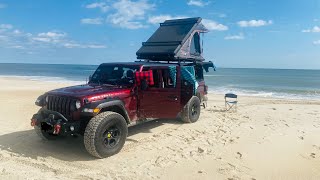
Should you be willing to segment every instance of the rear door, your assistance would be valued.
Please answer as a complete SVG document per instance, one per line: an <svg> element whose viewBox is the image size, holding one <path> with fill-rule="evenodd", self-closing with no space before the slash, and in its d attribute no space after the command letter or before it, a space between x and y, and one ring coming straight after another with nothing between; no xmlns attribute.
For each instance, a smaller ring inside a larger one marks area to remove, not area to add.
<svg viewBox="0 0 320 180"><path fill-rule="evenodd" d="M151 69L153 72L154 85L148 87L148 89L139 92L139 106L140 116L143 118L175 118L181 109L180 102L181 97L180 92L180 88L178 87L179 83L174 84L174 80L170 77L169 72L169 67L156 67ZM144 70L149 70L148 68Z"/></svg>

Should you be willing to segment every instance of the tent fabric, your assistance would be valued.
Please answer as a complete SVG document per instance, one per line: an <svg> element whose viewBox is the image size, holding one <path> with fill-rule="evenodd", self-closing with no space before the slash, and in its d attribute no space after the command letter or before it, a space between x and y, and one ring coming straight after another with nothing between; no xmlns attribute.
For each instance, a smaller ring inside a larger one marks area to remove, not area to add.
<svg viewBox="0 0 320 180"><path fill-rule="evenodd" d="M147 70L149 71L135 72L135 74L137 85L141 85L141 81L144 79L146 79L149 86L150 85L154 85L153 74L152 70Z"/></svg>
<svg viewBox="0 0 320 180"><path fill-rule="evenodd" d="M185 66L181 67L181 73L182 79L186 80L187 81L192 84L193 84L194 88L193 87L194 93L195 96L196 92L196 91L199 85L195 77L195 71L193 66Z"/></svg>
<svg viewBox="0 0 320 180"><path fill-rule="evenodd" d="M202 18L199 17L195 18L180 19L172 20L168 20L160 24L160 26L152 36L146 42L142 43L142 47L136 52L137 58L138 59L154 60L158 61L165 60L177 60L182 59L184 60L192 58L192 59L197 60L203 61L204 59L201 52L196 54L191 54L190 51L191 42L195 33L207 32L208 30L201 23ZM200 38L196 38L199 42L195 43L200 45L200 39Z"/></svg>

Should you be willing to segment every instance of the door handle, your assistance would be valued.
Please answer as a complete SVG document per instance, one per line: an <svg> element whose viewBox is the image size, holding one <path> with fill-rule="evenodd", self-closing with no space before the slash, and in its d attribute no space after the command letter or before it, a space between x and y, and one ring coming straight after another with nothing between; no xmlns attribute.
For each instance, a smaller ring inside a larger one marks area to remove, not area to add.
<svg viewBox="0 0 320 180"><path fill-rule="evenodd" d="M170 99L172 99L176 101L178 100L178 96L170 95L172 96L166 96Z"/></svg>

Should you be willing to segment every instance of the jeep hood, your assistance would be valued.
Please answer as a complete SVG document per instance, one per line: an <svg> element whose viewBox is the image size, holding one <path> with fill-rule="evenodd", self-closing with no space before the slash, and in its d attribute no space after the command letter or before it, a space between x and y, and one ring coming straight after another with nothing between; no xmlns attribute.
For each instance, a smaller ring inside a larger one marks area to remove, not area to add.
<svg viewBox="0 0 320 180"><path fill-rule="evenodd" d="M88 84L84 84L86 85L81 85L73 86L57 89L47 92L47 94L52 95L60 95L76 97L80 98L94 95L98 95L105 94L122 91L124 90L128 90L130 88L124 87L114 86L108 85L104 85Z"/></svg>

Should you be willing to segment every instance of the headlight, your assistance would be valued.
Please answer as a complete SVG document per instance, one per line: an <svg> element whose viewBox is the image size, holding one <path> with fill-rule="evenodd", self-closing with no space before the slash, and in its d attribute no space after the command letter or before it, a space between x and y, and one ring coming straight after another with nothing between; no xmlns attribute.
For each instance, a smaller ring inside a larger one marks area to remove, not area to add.
<svg viewBox="0 0 320 180"><path fill-rule="evenodd" d="M44 95L40 95L42 96L39 96L35 102L36 105L42 107L46 105L45 99Z"/></svg>
<svg viewBox="0 0 320 180"><path fill-rule="evenodd" d="M48 103L48 97L47 95L45 99L46 103Z"/></svg>
<svg viewBox="0 0 320 180"><path fill-rule="evenodd" d="M76 102L76 107L78 110L81 106L81 103L78 99Z"/></svg>

